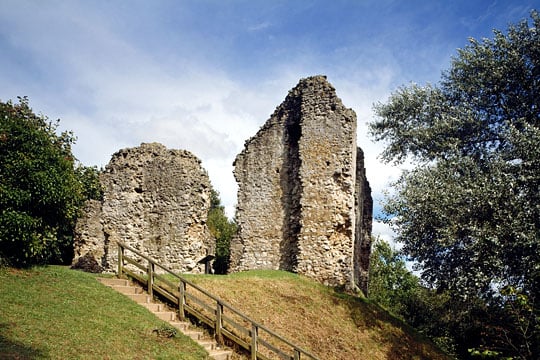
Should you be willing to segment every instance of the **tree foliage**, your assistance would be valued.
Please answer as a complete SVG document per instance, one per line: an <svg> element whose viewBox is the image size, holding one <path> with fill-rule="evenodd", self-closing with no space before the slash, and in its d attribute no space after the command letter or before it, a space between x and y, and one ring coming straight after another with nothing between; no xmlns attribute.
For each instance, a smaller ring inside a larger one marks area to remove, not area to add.
<svg viewBox="0 0 540 360"><path fill-rule="evenodd" d="M86 198L99 196L100 190L97 180L97 170L78 165L76 170L71 148L75 138L71 132L57 133L59 122L50 122L46 117L34 114L28 104L28 98L19 98L19 104L0 102L0 259L5 263L16 266L27 266L35 264L70 261L72 254L72 232L81 205ZM94 188L85 186L93 183Z"/></svg>
<svg viewBox="0 0 540 360"><path fill-rule="evenodd" d="M472 354L497 353L497 351L482 349L485 344L485 333L490 332L500 323L501 313L498 309L489 312L485 303L479 298L472 298L464 299L454 296L448 291L437 291L424 285L418 277L407 269L405 258L401 252L393 248L385 240L377 239L374 243L370 261L370 299L375 301L393 314L406 322L422 334L430 339L451 357L465 358ZM494 343L500 343L500 339L493 338Z"/></svg>
<svg viewBox="0 0 540 360"><path fill-rule="evenodd" d="M370 294L370 298L374 300L398 316L402 316L404 312L404 307L405 302L418 287L419 283L418 278L411 273L406 267L406 263L403 257L398 251L391 247L389 243L381 239L377 239L373 244L372 254L371 252L369 275L370 282L369 286Z"/></svg>
<svg viewBox="0 0 540 360"><path fill-rule="evenodd" d="M216 258L214 262L214 271L218 274L225 274L228 270L230 259L230 242L232 238L237 231L237 226L234 220L230 221L226 215L217 191L212 190L211 197L211 206L208 214L208 218L207 222L209 230L216 240Z"/></svg>
<svg viewBox="0 0 540 360"><path fill-rule="evenodd" d="M452 60L450 69L442 74L441 81L436 85L402 87L384 104L376 104L375 109L378 119L370 124L370 130L375 139L388 143L381 157L388 162L402 162L408 159L416 166L403 174L394 184L396 191L386 202L385 210L398 235L397 240L404 244L403 251L419 263L425 280L440 291L449 291L462 301L481 299L492 311L509 316L508 307L515 299L504 290L511 288L522 294L533 308L533 317L526 334L513 322L500 323L490 328L498 327L497 334L507 334L506 348L499 345L497 353L530 359L538 348L538 303L540 299L540 35L540 15L532 10L530 22L525 20L508 28L507 32L494 31L494 39L472 40ZM492 346L495 334L489 336Z"/></svg>
<svg viewBox="0 0 540 360"><path fill-rule="evenodd" d="M419 278L407 269L405 258L402 253L394 248L388 242L378 239L374 242L370 260L370 299L375 301L396 316L400 318L437 344L440 348L449 354L457 356L462 349L455 344L460 341L455 335L454 319L458 319L460 311L456 311L456 303L451 301L451 297L444 293L438 294L434 291L423 286ZM471 335L472 330L461 327L457 333ZM467 345L464 352L467 353Z"/></svg>

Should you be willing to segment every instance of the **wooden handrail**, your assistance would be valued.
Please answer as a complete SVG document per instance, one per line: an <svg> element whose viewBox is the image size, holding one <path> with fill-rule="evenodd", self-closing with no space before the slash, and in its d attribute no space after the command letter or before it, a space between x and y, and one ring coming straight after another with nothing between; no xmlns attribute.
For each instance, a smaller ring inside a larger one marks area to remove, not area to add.
<svg viewBox="0 0 540 360"><path fill-rule="evenodd" d="M266 360L271 359L259 351L264 347L268 351L277 355L280 359L295 360L308 359L319 360L316 356L289 341L263 325L253 320L223 300L190 281L176 274L171 270L137 250L121 242L117 242L118 246L118 276L127 275L147 286L149 294L158 293L178 306L179 317L182 321L187 313L201 321L213 327L216 340L222 344L224 337L250 352L251 360ZM176 288L170 288L170 281L162 281L163 284L158 285L155 279L160 280L156 273L156 266L177 279L179 283ZM273 339L288 347L292 354L283 350L261 338L261 330ZM245 327L224 314L224 308L231 312L249 325ZM134 264L136 268L146 269L146 279L133 271L124 263ZM126 255L125 249L146 260L147 266L142 265L136 260ZM213 304L206 304L205 300L188 291L191 287L213 301ZM188 298L203 307L211 315L207 316L187 302ZM243 334L235 334L235 329L239 329ZM248 334L249 339L241 339L244 335ZM228 324L233 327L227 329Z"/></svg>

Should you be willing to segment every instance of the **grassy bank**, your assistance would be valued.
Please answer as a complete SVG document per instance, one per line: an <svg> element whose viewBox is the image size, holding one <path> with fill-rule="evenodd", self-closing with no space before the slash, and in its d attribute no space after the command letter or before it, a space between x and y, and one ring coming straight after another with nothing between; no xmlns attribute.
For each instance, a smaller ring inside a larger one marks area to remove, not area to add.
<svg viewBox="0 0 540 360"><path fill-rule="evenodd" d="M0 359L176 359L197 360L206 358L205 351L190 340L180 335L175 338L158 337L154 331L165 324L145 309L113 290L99 284L93 275L54 266L26 270L0 269ZM186 276L191 280L223 299L252 318L326 360L348 359L447 359L436 348L405 325L368 300L337 292L299 275L277 271L252 271L224 276Z"/></svg>
<svg viewBox="0 0 540 360"><path fill-rule="evenodd" d="M173 338L158 337L153 330L165 325L144 308L131 301L124 296L98 283L93 275L71 270L64 267L49 266L35 268L28 270L0 269L0 359L176 359L197 360L204 359L206 352L188 338L180 335Z"/></svg>
<svg viewBox="0 0 540 360"><path fill-rule="evenodd" d="M252 318L319 356L323 360L362 359L402 359L406 360L421 359L447 359L444 355L428 341L415 333L412 329L390 315L378 306L364 299L338 292L299 275L278 271L251 271L224 276L185 276L229 303Z"/></svg>

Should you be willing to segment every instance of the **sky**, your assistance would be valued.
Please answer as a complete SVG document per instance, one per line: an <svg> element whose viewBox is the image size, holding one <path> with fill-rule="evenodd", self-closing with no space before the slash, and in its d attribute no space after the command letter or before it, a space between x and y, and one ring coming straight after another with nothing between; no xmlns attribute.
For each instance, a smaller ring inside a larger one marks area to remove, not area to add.
<svg viewBox="0 0 540 360"><path fill-rule="evenodd" d="M401 169L378 158L385 144L376 143L368 136L367 123L376 120L372 105L385 102L399 87L411 84L436 84L458 49L467 46L469 38L492 38L494 29L506 30L509 25L529 18L531 9L540 9L540 0L340 0L328 1L288 0L106 0L0 0L0 101L17 100L17 96L28 96L33 111L52 120L60 119L60 129L73 131L77 138L72 152L83 165L104 167L116 151L149 142L159 142L170 148L188 150L200 158L229 215L233 217L237 190L232 163L247 139L253 136L302 77L325 74L345 106L355 110L358 120L357 143L365 152L367 177L372 187L376 215L380 213L385 191L391 191L390 182L398 177ZM379 221L374 221L374 235L391 241L393 233Z"/></svg>

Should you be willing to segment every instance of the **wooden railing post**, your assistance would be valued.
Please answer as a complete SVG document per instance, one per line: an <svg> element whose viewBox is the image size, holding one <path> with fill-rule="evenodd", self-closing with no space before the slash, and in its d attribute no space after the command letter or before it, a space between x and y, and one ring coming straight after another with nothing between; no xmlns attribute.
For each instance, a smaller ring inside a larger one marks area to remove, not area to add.
<svg viewBox="0 0 540 360"><path fill-rule="evenodd" d="M178 307L178 316L181 321L185 321L187 314L191 314L200 321L205 323L215 328L216 341L221 345L227 340L234 342L250 353L250 360L256 360L260 358L267 359L267 355L262 354L266 350L271 351L281 359L300 360L308 359L319 360L316 356L296 345L269 329L251 319L227 303L195 284L175 273L139 251L118 241L118 275L130 277L142 284L146 282L150 295L155 291L173 303L177 301ZM155 273L156 267L165 271L179 280L178 285L160 276ZM249 325L243 325L234 321L229 324L229 310L234 317L238 316ZM284 350L282 346L272 344L266 340L267 336L271 336L271 340L280 341L289 350ZM194 295L196 291L202 293L209 301ZM258 335L259 329L265 333L259 342ZM199 310L199 306L190 306L196 302L203 308ZM215 315L215 323L211 315L214 311ZM148 279L145 279L144 272L147 271ZM147 261L146 268L141 258ZM228 325L233 326L236 330L230 329ZM186 304L189 297L191 304ZM261 354L258 350L260 342ZM131 255L133 253L141 259ZM155 284L159 280L159 287ZM223 313L227 307L227 314ZM141 272L132 268L138 268ZM174 289L178 286L178 292Z"/></svg>
<svg viewBox="0 0 540 360"><path fill-rule="evenodd" d="M257 347L258 341L258 328L256 324L252 323L251 338L251 360L257 360L257 356L258 346Z"/></svg>
<svg viewBox="0 0 540 360"><path fill-rule="evenodd" d="M219 300L215 303L217 304L216 309L216 314L215 333L216 341L219 345L223 345L224 341L221 330L222 330L223 324L222 320L223 310L223 304L221 304Z"/></svg>
<svg viewBox="0 0 540 360"><path fill-rule="evenodd" d="M153 291L154 277L154 273L155 267L154 269L154 264L152 261L148 260L148 271L147 276L148 274L147 284L148 292L151 299L153 296Z"/></svg>
<svg viewBox="0 0 540 360"><path fill-rule="evenodd" d="M186 296L186 284L182 279L179 284L179 296L178 300L179 314L179 319L182 321L186 320L185 319L185 306L186 300L185 302Z"/></svg>
<svg viewBox="0 0 540 360"><path fill-rule="evenodd" d="M118 244L118 277L122 277L123 271L123 264L124 250L123 246L119 243Z"/></svg>

